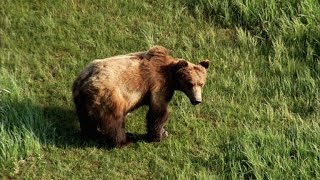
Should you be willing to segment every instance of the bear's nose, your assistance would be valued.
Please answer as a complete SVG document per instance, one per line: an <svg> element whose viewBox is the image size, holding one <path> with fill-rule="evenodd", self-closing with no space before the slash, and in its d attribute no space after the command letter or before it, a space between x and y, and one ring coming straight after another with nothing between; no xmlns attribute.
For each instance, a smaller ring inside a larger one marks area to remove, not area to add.
<svg viewBox="0 0 320 180"><path fill-rule="evenodd" d="M202 102L201 100L195 100L191 102L193 105L196 105Z"/></svg>

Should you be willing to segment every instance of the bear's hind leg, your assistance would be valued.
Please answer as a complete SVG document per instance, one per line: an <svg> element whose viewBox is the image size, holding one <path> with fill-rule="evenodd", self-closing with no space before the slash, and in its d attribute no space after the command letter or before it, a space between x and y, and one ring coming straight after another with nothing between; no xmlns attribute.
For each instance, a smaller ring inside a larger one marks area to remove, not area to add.
<svg viewBox="0 0 320 180"><path fill-rule="evenodd" d="M89 117L83 117L78 119L80 119L80 125L81 133L84 137L95 138L98 136L99 132L97 130L97 124L92 121Z"/></svg>
<svg viewBox="0 0 320 180"><path fill-rule="evenodd" d="M98 131L99 131L106 136L108 143L112 146L118 147L122 147L128 145L130 142L128 137L127 139L127 134L125 133L124 122L124 117L122 116L118 117L113 115L108 115L110 116L105 117L98 127Z"/></svg>
<svg viewBox="0 0 320 180"><path fill-rule="evenodd" d="M78 105L77 108L77 114L79 122L80 123L81 135L86 138L97 138L95 137L99 134L97 130L97 123L93 118L89 117L86 111L86 109Z"/></svg>

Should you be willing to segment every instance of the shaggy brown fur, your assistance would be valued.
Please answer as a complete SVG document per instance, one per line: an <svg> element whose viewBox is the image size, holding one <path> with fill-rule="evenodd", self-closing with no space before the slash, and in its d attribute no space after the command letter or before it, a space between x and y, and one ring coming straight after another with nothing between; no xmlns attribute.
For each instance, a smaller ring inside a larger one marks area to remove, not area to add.
<svg viewBox="0 0 320 180"><path fill-rule="evenodd" d="M170 56L168 50L160 46L155 46L148 51L133 53L126 55L122 55L104 59L95 60L86 67L75 80L73 86L73 97L80 123L81 130L83 134L95 137L98 134L103 134L112 145L117 146L127 145L130 141L125 132L124 125L124 121L127 113L143 105L148 105L149 109L147 116L147 127L148 131L147 136L150 141L159 141L168 135L163 127L168 118L168 111L167 106L172 97L175 90L180 90L186 93L192 103L196 104L201 102L201 89L205 83L206 73L209 63L208 61L203 61L197 65L181 60L176 59Z"/></svg>

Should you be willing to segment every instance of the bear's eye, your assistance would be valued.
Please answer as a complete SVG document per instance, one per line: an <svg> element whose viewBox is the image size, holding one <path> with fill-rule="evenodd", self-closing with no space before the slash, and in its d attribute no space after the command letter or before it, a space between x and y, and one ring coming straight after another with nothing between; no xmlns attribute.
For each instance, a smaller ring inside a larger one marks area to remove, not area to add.
<svg viewBox="0 0 320 180"><path fill-rule="evenodd" d="M188 81L187 86L190 88L194 86L194 84L193 84L189 82Z"/></svg>
<svg viewBox="0 0 320 180"><path fill-rule="evenodd" d="M204 85L204 83L199 83L199 86L203 87Z"/></svg>

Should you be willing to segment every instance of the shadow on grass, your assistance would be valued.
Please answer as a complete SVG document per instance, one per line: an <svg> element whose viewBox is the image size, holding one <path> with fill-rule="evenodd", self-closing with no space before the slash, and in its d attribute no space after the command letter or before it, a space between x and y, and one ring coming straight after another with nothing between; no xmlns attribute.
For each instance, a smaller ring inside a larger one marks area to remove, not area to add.
<svg viewBox="0 0 320 180"><path fill-rule="evenodd" d="M61 107L44 107L42 108L44 115L45 119L49 121L53 125L55 132L55 137L52 142L56 146L61 148L70 147L96 147L109 149L113 149L114 147L108 143L103 135L99 135L96 137L91 138L83 136L80 131L80 129L77 114L76 116L75 110L71 109L65 109ZM128 134L133 144L142 141L147 142L145 134L141 134L128 132Z"/></svg>
<svg viewBox="0 0 320 180"><path fill-rule="evenodd" d="M10 133L16 130L26 128L30 132L35 135L41 144L53 145L60 148L65 148L72 147L76 148L91 147L96 147L101 148L112 149L113 147L106 142L105 137L102 136L91 138L84 137L80 132L79 124L77 116L74 109L67 109L63 107L53 106L46 106L44 107L36 105L29 101L25 102L14 102L10 101L12 102L7 102L4 106L0 106L0 115L1 119L0 123L4 124L5 130ZM142 141L146 141L144 134L140 134L130 133L133 143Z"/></svg>

